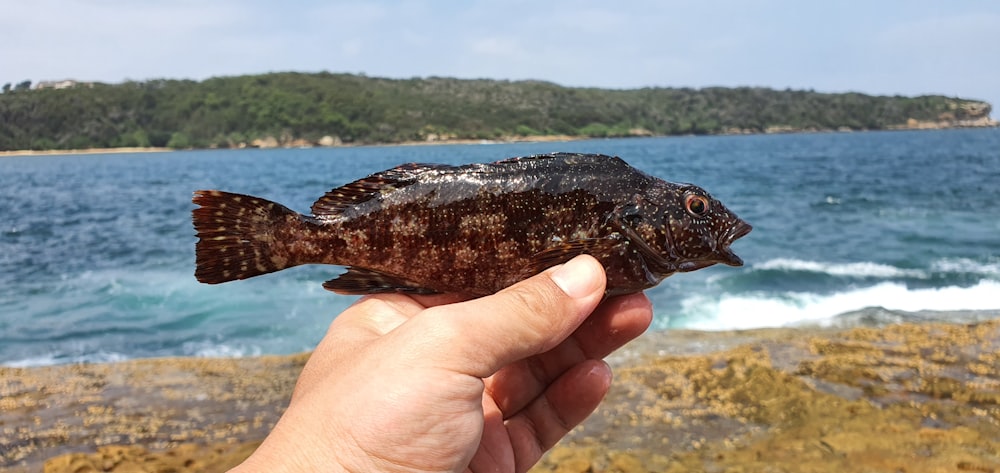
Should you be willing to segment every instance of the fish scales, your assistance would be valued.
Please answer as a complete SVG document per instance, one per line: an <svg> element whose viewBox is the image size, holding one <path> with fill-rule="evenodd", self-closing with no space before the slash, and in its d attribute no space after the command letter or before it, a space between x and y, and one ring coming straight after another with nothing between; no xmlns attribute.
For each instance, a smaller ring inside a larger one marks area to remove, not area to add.
<svg viewBox="0 0 1000 473"><path fill-rule="evenodd" d="M464 166L408 164L380 172L328 192L312 206L312 215L302 215L263 199L218 191L197 191L195 198L194 224L198 233L196 277L207 284L241 279L302 264L335 264L349 267L346 273L324 284L327 289L350 294L385 292L489 294L582 253L594 255L608 271L608 294L632 293L653 286L672 273L692 270L718 263L742 265L728 245L750 231L750 226L697 186L670 183L643 173L614 156L556 153Z"/></svg>
<svg viewBox="0 0 1000 473"><path fill-rule="evenodd" d="M410 280L433 281L446 291L462 290L466 288L485 288L474 292L491 292L513 283L520 272L504 271L503 268L523 268L530 265L531 258L556 242L574 239L599 237L601 203L580 192L556 195L549 195L536 191L493 194L469 199L461 199L437 206L427 206L420 199L396 206L392 212L374 212L344 223L341 230L348 234L373 234L367 246L347 247L340 251L357 266L373 268L392 274L405 274ZM328 248L339 247L339 241L331 241ZM415 261L432 263L414 265Z"/></svg>

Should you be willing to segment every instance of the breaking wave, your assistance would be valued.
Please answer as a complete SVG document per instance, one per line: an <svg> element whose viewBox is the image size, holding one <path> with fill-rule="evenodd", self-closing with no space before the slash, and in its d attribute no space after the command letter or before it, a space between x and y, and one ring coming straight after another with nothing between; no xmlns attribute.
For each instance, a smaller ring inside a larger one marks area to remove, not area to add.
<svg viewBox="0 0 1000 473"><path fill-rule="evenodd" d="M781 258L770 260L760 264L753 265L751 269L764 270L796 271L828 274L833 276L852 277L898 278L904 277L926 278L928 273L919 269L907 269L894 267L889 265L870 262L830 263Z"/></svg>
<svg viewBox="0 0 1000 473"><path fill-rule="evenodd" d="M709 296L692 296L682 302L682 315L671 322L671 326L705 330L723 330L786 326L805 323L828 324L840 315L873 307L896 311L916 312L921 311L987 311L1000 309L1000 282L985 280L969 287L948 287L912 289L901 283L887 282L831 294L799 293L723 295L717 298Z"/></svg>
<svg viewBox="0 0 1000 473"><path fill-rule="evenodd" d="M783 258L777 258L751 266L752 270L776 270L781 271L818 273L840 277L893 279L902 278L928 279L937 274L943 273L950 274L972 275L989 278L1000 278L1000 261L986 263L967 258L949 258L933 261L928 269L916 268L902 268L886 264L871 262L854 262L840 263L822 262Z"/></svg>

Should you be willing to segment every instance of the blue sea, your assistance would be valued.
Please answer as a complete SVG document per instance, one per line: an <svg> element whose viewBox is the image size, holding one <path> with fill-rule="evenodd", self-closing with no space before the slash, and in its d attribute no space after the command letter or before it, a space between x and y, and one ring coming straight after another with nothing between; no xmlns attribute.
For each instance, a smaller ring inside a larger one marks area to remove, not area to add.
<svg viewBox="0 0 1000 473"><path fill-rule="evenodd" d="M289 353L312 349L335 316L356 299L323 291L321 283L341 271L335 266L308 266L216 286L202 285L193 278L195 238L190 219L193 190L219 189L265 197L304 212L325 191L379 170L407 162L463 163L493 161L513 156L560 151L617 154L639 169L667 180L700 184L756 228L732 247L747 263L743 268L717 267L673 276L647 292L655 307L654 331L681 328L721 330L808 324L857 324L909 319L921 313L955 321L1000 309L1000 128L968 130L646 138L544 143L294 149L184 151L167 153L13 157L0 159L0 365L27 366L167 356L240 356Z"/></svg>

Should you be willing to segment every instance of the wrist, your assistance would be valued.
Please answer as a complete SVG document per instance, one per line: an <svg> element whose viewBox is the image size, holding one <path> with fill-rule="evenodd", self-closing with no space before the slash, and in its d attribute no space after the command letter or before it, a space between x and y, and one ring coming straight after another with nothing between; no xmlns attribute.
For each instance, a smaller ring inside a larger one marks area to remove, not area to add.
<svg viewBox="0 0 1000 473"><path fill-rule="evenodd" d="M305 453L306 447L298 447L292 451L283 451L276 455L271 452L256 451L240 464L230 470L229 473L257 473L261 472L280 473L287 473L319 471L337 473L349 471L338 463L324 459L302 457L301 453Z"/></svg>
<svg viewBox="0 0 1000 473"><path fill-rule="evenodd" d="M261 472L288 473L319 471L337 473L350 471L339 462L342 452L331 445L324 443L317 444L318 440L315 434L304 432L285 431L280 420L275 428L254 452L239 465L229 471L233 473L257 473Z"/></svg>

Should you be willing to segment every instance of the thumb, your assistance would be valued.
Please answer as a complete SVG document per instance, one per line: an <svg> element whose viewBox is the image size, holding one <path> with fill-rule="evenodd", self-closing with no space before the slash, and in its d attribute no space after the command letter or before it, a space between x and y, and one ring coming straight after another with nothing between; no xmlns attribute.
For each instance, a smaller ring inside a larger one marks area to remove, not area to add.
<svg viewBox="0 0 1000 473"><path fill-rule="evenodd" d="M603 299L606 283L605 274L600 262L588 255L580 255L564 264L553 268L492 295L461 303L432 307L405 323L407 329L419 331L413 334L424 340L420 348L414 347L425 360L439 367L483 378L490 376L507 364L549 350L571 335Z"/></svg>

